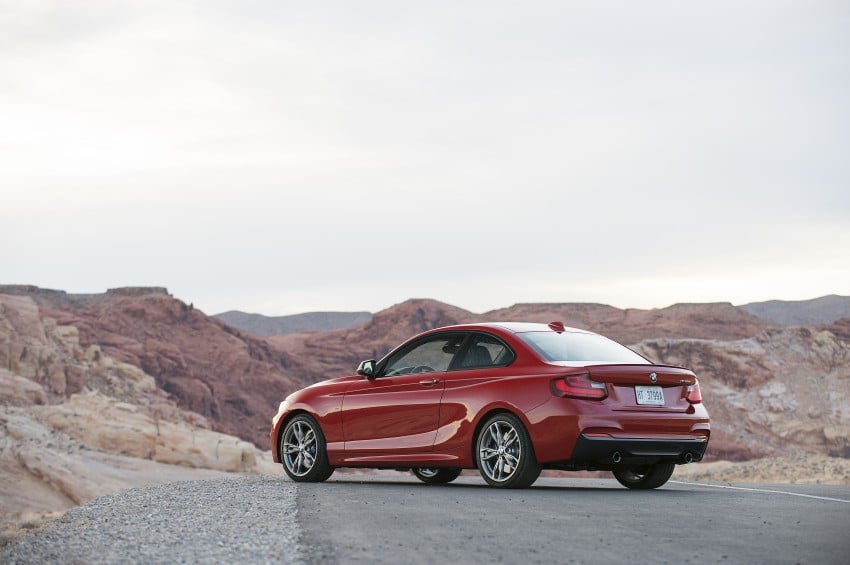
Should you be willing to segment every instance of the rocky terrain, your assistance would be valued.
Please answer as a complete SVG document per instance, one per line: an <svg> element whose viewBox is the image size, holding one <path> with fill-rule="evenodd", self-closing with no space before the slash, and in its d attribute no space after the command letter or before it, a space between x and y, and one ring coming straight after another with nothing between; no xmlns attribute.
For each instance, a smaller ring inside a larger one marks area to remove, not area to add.
<svg viewBox="0 0 850 565"><path fill-rule="evenodd" d="M360 360L380 357L408 337L433 327L485 320L559 321L612 336L657 362L689 366L697 372L712 416L713 434L706 463L683 470L702 481L714 477L742 477L748 480L850 482L847 463L850 459L850 317L806 327L776 325L730 304L680 304L654 310L620 309L598 304L522 304L481 314L431 300L415 298L377 313L361 325L348 328L264 337L237 330L156 288L115 289L99 295L76 295L24 286L0 286L0 510L19 527L37 522L37 517L70 507L97 496L133 486L234 473L280 473L266 452L269 421L280 400L292 391L322 379L349 374Z"/></svg>
<svg viewBox="0 0 850 565"><path fill-rule="evenodd" d="M0 295L0 494L0 527L5 535L13 535L16 528L37 522L40 517L75 506L97 496L135 486L238 473L262 473L277 472L268 455L244 439L214 431L208 419L198 413L179 408L169 394L157 386L155 379L138 367L109 356L99 344L83 344L78 327L61 324L41 310L31 296Z"/></svg>
<svg viewBox="0 0 850 565"><path fill-rule="evenodd" d="M686 339L645 339L631 347L648 358L670 364L690 367L700 378L704 399L712 417L711 458L742 460L768 456L781 456L799 452L850 458L850 346L830 332L798 327L765 330L750 338L730 341Z"/></svg>
<svg viewBox="0 0 850 565"><path fill-rule="evenodd" d="M294 360L286 351L272 349L262 337L243 333L169 295L165 289L116 289L100 295L75 295L30 287L8 287L0 287L0 291L28 297L37 305L40 316L63 328L73 328L82 349L94 346L114 360L137 368L153 378L157 387L169 394L180 406L206 418L215 430L244 438L266 448L270 414L275 412L281 398L305 382L298 375L287 370ZM79 369L72 363L50 365L44 369L68 393L80 391Z"/></svg>

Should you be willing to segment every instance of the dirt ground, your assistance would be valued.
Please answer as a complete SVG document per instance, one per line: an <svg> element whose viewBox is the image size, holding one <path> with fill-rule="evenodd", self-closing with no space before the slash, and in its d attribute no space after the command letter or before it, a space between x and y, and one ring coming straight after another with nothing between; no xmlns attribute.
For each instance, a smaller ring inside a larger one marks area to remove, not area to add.
<svg viewBox="0 0 850 565"><path fill-rule="evenodd" d="M850 459L810 454L796 454L790 456L775 458L759 459L741 462L719 461L678 466L672 479L700 482L772 483L783 484L821 484L850 485Z"/></svg>

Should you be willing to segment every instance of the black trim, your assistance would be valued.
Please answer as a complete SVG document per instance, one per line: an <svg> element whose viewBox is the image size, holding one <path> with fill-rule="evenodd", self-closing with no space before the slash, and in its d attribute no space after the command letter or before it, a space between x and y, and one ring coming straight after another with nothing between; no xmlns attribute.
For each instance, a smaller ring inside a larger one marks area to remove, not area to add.
<svg viewBox="0 0 850 565"><path fill-rule="evenodd" d="M576 463L593 463L601 465L608 465L616 463L625 464L648 464L663 461L670 461L680 463L686 463L686 455L690 454L694 462L702 460L708 443L708 438L694 439L626 439L603 437L589 437L582 434L577 441L570 461ZM615 453L620 455L620 461L614 461Z"/></svg>

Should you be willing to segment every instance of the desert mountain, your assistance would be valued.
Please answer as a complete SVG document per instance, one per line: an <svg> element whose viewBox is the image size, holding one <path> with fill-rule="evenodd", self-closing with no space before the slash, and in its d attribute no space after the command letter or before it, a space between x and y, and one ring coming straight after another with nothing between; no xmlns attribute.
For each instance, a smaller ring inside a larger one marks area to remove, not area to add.
<svg viewBox="0 0 850 565"><path fill-rule="evenodd" d="M655 310L620 309L600 304L518 304L508 308L478 314L430 299L412 299L375 314L369 322L355 328L318 333L292 334L268 338L275 349L289 353L294 363L290 368L301 380L312 381L348 374L363 359L381 357L407 338L428 329L454 324L487 321L528 321L535 322L564 321L566 325L598 332L624 343L635 343L644 339L663 337L673 338L736 339L754 336L768 327L763 321L726 303L710 304L683 304Z"/></svg>
<svg viewBox="0 0 850 565"><path fill-rule="evenodd" d="M40 316L54 320L57 325L76 328L82 348L97 346L113 359L136 367L154 378L157 387L170 394L181 408L190 410L208 419L216 430L244 438L267 450L269 422L280 400L287 394L303 385L301 378L290 376L286 369L293 361L287 352L272 349L264 339L237 330L170 296L165 289L137 288L118 289L95 295L76 295L30 287L0 287L0 293L26 295L39 307Z"/></svg>
<svg viewBox="0 0 850 565"><path fill-rule="evenodd" d="M850 296L829 295L809 300L795 301L775 300L745 304L738 307L774 325L783 326L795 326L829 324L841 318L850 317Z"/></svg>
<svg viewBox="0 0 850 565"><path fill-rule="evenodd" d="M485 313L483 317L492 320L546 322L558 320L569 326L590 330L605 335L622 343L634 343L643 339L665 337L673 338L738 339L753 336L769 325L764 321L727 303L676 304L665 308L647 310L639 309L619 309L608 305L579 303L575 304L518 304L508 308Z"/></svg>
<svg viewBox="0 0 850 565"><path fill-rule="evenodd" d="M213 316L228 325L242 331L251 333L266 337L291 333L317 331L325 331L350 328L364 323L370 320L373 315L369 312L310 312L299 314L283 316L268 316L238 311L228 311Z"/></svg>
<svg viewBox="0 0 850 565"><path fill-rule="evenodd" d="M829 295L808 300L792 301L774 300L734 306L730 303L700 304L687 303L649 310L617 308L603 304L587 303L527 303L485 312L479 316L482 320L525 321L549 321L557 319L576 327L598 326L600 332L605 325L611 332L627 326L627 331L648 331L658 336L662 333L678 334L689 330L685 327L663 327L664 323L672 322L686 324L691 316L695 323L690 330L694 337L709 335L713 338L749 335L754 327L777 326L822 325L834 322L841 318L850 318L850 296ZM349 329L367 322L373 315L368 312L316 312L274 317L237 311L229 311L214 316L235 328L267 337L284 334Z"/></svg>
<svg viewBox="0 0 850 565"><path fill-rule="evenodd" d="M267 340L277 350L287 352L294 361L291 370L304 381L311 382L350 374L360 361L369 358L380 358L397 345L416 334L433 328L479 320L480 316L463 309L429 299L412 299L375 314L369 322L355 328L316 333L291 334L271 337Z"/></svg>

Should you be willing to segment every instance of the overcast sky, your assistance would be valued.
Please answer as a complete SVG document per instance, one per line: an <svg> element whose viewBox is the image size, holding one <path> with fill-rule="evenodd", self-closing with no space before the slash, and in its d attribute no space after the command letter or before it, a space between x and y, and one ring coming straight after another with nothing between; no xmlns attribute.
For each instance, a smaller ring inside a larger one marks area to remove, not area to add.
<svg viewBox="0 0 850 565"><path fill-rule="evenodd" d="M850 7L847 1L404 2L168 1L0 0L0 283L32 284L75 292L101 292L115 286L158 285L209 313L237 309L274 315L313 310L378 310L411 297L433 297L478 312L522 302L598 301L622 307L662 307L676 302L799 299L850 291Z"/></svg>

